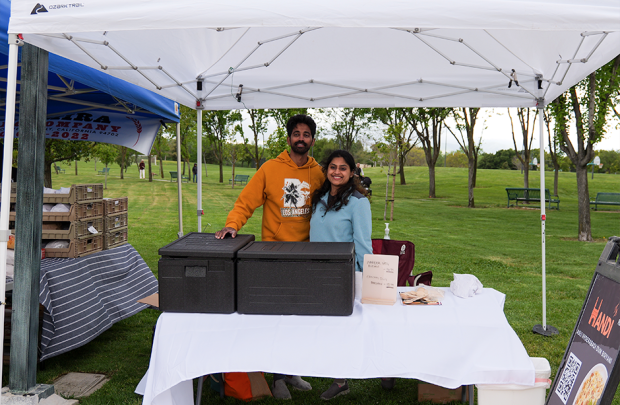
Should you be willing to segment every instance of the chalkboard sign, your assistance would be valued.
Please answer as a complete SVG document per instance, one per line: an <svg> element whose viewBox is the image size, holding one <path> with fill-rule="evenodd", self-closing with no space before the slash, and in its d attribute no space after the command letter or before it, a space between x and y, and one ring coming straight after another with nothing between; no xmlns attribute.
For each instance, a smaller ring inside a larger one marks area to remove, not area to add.
<svg viewBox="0 0 620 405"><path fill-rule="evenodd" d="M571 338L546 402L547 405L611 405L620 379L620 364L618 357L620 346L620 238L612 237L606 245L600 258L585 301Z"/></svg>

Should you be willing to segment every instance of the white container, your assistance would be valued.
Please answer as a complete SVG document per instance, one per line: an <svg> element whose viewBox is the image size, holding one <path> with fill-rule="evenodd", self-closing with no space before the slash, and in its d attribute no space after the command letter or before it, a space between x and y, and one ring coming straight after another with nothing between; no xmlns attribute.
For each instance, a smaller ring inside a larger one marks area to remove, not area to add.
<svg viewBox="0 0 620 405"><path fill-rule="evenodd" d="M536 381L534 386L526 386L510 384L494 384L476 385L478 392L478 405L544 405L546 397L546 391L550 386L550 382L549 378L551 372L548 360L544 358L530 358L535 368L535 375Z"/></svg>

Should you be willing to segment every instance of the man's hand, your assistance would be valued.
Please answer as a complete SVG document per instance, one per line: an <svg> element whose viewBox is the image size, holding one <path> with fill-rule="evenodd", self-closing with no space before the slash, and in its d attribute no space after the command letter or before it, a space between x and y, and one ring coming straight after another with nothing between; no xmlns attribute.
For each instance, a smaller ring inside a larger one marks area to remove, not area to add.
<svg viewBox="0 0 620 405"><path fill-rule="evenodd" d="M235 238L237 234L237 230L233 228L229 227L225 227L215 233L215 238L218 239L224 239L227 234L230 234L232 238Z"/></svg>

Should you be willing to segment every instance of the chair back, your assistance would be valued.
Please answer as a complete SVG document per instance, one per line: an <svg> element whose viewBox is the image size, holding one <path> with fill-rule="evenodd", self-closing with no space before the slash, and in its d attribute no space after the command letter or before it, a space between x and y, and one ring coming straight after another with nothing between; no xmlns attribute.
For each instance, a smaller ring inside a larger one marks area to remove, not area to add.
<svg viewBox="0 0 620 405"><path fill-rule="evenodd" d="M415 247L413 243L408 241L402 241L382 239L372 239L373 254L394 255L399 257L397 286L407 286L407 280L412 287L414 284L414 276L411 274L415 263Z"/></svg>

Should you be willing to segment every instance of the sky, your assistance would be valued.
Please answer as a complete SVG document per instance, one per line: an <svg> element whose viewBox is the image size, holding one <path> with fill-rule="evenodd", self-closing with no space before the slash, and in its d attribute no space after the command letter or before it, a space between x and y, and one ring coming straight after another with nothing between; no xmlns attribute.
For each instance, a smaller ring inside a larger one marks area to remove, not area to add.
<svg viewBox="0 0 620 405"><path fill-rule="evenodd" d="M514 149L510 119L506 108L496 108L494 109L484 109L479 114L475 130L475 138L477 142L482 135L482 151L486 153L494 153L501 149ZM613 117L609 119L613 125L608 131L603 140L595 145L595 150L613 150L620 151L620 127L617 118ZM442 152L446 151L451 152L456 151L459 147L458 143L450 133L446 131L442 137ZM518 148L522 142L519 122L516 113L516 109L510 109L515 126L515 132ZM252 131L248 127L249 119L244 110L244 130L246 138L253 139ZM537 149L539 145L538 129L539 125L537 120L534 138L532 144L532 148ZM271 123L265 137L265 141L276 128L275 123ZM548 150L548 137L545 125L545 149ZM571 134L571 138L574 138L574 134ZM369 145L373 142L365 142Z"/></svg>

